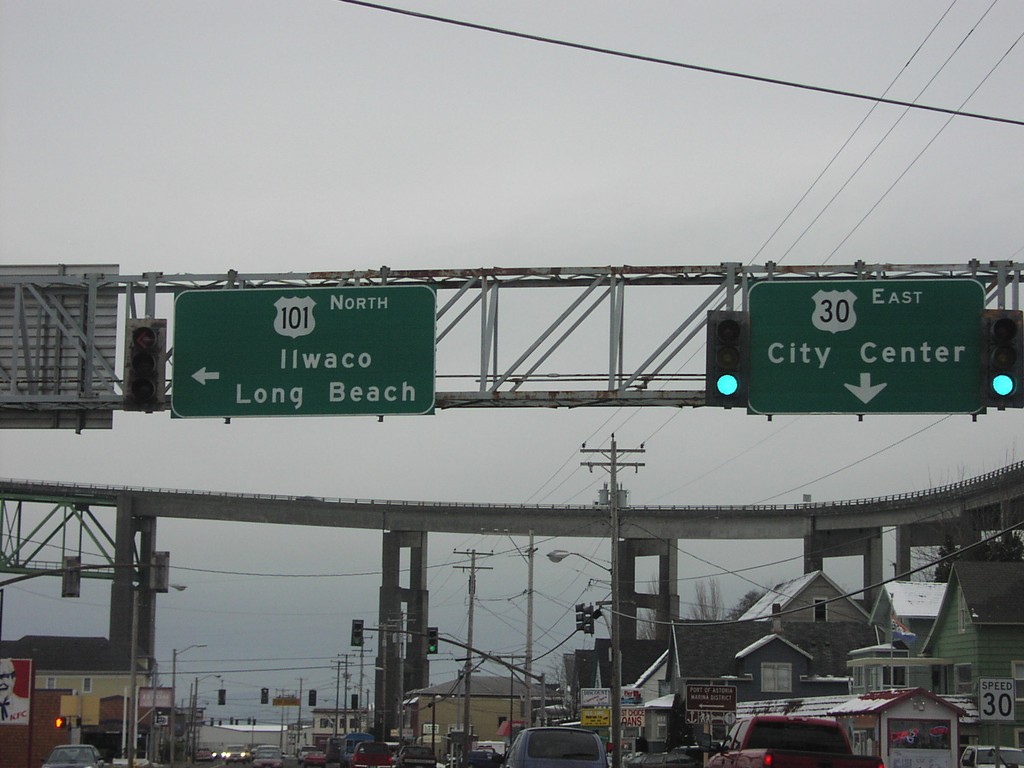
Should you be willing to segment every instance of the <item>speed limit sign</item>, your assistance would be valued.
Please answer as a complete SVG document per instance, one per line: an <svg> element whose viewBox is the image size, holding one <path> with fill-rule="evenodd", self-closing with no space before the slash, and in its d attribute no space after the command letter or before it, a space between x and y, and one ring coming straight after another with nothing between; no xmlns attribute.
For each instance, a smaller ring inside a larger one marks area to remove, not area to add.
<svg viewBox="0 0 1024 768"><path fill-rule="evenodd" d="M980 678L978 703L980 720L991 722L1015 722L1015 684L1013 678Z"/></svg>

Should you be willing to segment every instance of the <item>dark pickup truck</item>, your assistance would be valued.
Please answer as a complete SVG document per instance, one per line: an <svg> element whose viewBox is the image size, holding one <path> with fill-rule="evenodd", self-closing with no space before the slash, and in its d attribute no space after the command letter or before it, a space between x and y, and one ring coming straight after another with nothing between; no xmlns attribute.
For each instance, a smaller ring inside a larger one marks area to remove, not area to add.
<svg viewBox="0 0 1024 768"><path fill-rule="evenodd" d="M884 768L881 758L854 755L844 729L835 721L830 719L763 715L741 720L734 725L725 740L717 746L706 768Z"/></svg>

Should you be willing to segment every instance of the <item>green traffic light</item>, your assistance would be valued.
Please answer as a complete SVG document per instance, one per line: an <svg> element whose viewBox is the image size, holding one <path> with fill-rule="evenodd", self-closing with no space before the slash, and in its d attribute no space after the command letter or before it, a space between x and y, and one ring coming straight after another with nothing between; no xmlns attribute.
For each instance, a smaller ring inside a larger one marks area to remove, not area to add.
<svg viewBox="0 0 1024 768"><path fill-rule="evenodd" d="M724 396L732 396L739 390L739 380L734 374L722 374L716 381L716 387L718 392Z"/></svg>
<svg viewBox="0 0 1024 768"><path fill-rule="evenodd" d="M1012 377L1005 374L1000 374L992 377L991 385L993 392L1001 397L1005 397L1013 394L1016 389L1015 383Z"/></svg>

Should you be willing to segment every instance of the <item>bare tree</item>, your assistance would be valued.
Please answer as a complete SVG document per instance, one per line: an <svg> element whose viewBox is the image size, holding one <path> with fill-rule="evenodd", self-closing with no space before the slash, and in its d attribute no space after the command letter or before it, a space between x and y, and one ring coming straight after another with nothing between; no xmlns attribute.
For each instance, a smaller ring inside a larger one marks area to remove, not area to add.
<svg viewBox="0 0 1024 768"><path fill-rule="evenodd" d="M736 620L760 600L765 594L765 590L748 590L739 600L726 614L726 619L731 620Z"/></svg>
<svg viewBox="0 0 1024 768"><path fill-rule="evenodd" d="M689 616L692 619L707 621L717 621L723 619L725 614L719 582L714 576L709 578L697 581L695 585L695 603L690 607Z"/></svg>

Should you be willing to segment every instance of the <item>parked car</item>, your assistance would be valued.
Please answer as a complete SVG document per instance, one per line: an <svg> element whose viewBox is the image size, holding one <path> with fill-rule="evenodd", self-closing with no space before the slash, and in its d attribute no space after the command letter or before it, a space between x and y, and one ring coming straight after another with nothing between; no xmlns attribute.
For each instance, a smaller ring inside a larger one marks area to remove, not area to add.
<svg viewBox="0 0 1024 768"><path fill-rule="evenodd" d="M210 762L214 760L214 753L211 749L204 747L200 747L195 750L194 759L195 762Z"/></svg>
<svg viewBox="0 0 1024 768"><path fill-rule="evenodd" d="M391 749L387 742L363 741L357 745L350 761L349 768L377 768L384 767L391 768Z"/></svg>
<svg viewBox="0 0 1024 768"><path fill-rule="evenodd" d="M364 741L374 741L373 734L359 732L353 732L343 736L329 737L326 742L324 750L328 767L337 765L343 768L348 768L352 756L358 744Z"/></svg>
<svg viewBox="0 0 1024 768"><path fill-rule="evenodd" d="M538 727L521 730L505 755L505 768L607 768L606 749L599 736L591 731L569 727Z"/></svg>
<svg viewBox="0 0 1024 768"><path fill-rule="evenodd" d="M252 756L252 764L253 768L283 768L284 764L282 751L279 747L273 746L260 746L255 749Z"/></svg>
<svg viewBox="0 0 1024 768"><path fill-rule="evenodd" d="M234 763L241 762L246 763L250 761L251 756L247 748L243 745L228 745L221 751L221 759L226 763Z"/></svg>
<svg viewBox="0 0 1024 768"><path fill-rule="evenodd" d="M960 768L982 768L995 765L995 747L990 745L966 746L960 758ZM1008 766L1024 766L1024 749L1005 746L999 746L999 756L1001 765Z"/></svg>
<svg viewBox="0 0 1024 768"><path fill-rule="evenodd" d="M394 758L392 762L395 768L435 768L436 764L436 759L434 753L431 748L425 745L421 745L411 744L402 746Z"/></svg>
<svg viewBox="0 0 1024 768"><path fill-rule="evenodd" d="M105 766L98 751L94 746L85 744L63 745L55 747L43 763L41 768L101 768Z"/></svg>
<svg viewBox="0 0 1024 768"><path fill-rule="evenodd" d="M495 768L502 762L502 757L493 749L488 748L486 749L475 749L470 751L467 756L467 764L472 768Z"/></svg>
<svg viewBox="0 0 1024 768"><path fill-rule="evenodd" d="M319 768L322 766L326 766L326 755L322 750L315 750L307 752L304 756L303 763L304 768Z"/></svg>

